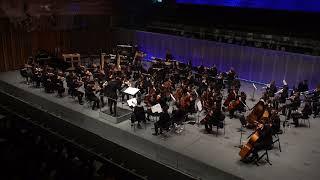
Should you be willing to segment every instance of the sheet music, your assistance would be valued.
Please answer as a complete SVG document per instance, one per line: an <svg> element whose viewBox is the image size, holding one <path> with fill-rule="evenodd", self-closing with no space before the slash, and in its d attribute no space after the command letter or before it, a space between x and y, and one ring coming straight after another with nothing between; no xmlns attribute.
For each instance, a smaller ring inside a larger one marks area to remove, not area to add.
<svg viewBox="0 0 320 180"><path fill-rule="evenodd" d="M137 99L136 98L132 98L132 99L127 100L128 105L134 107L137 105Z"/></svg>
<svg viewBox="0 0 320 180"><path fill-rule="evenodd" d="M176 101L175 97L171 94L170 95L174 102L175 101L176 103Z"/></svg>
<svg viewBox="0 0 320 180"><path fill-rule="evenodd" d="M152 114L153 113L161 113L162 111L161 105L159 104L157 104L151 107Z"/></svg>
<svg viewBox="0 0 320 180"><path fill-rule="evenodd" d="M254 87L256 91L257 89L257 88L253 82L253 87Z"/></svg>
<svg viewBox="0 0 320 180"><path fill-rule="evenodd" d="M286 87L287 83L286 80L283 80L283 85L285 85Z"/></svg>
<svg viewBox="0 0 320 180"><path fill-rule="evenodd" d="M202 105L201 101L198 101L196 104L197 108L199 112L202 111Z"/></svg>
<svg viewBox="0 0 320 180"><path fill-rule="evenodd" d="M124 91L124 93L134 96L139 90L140 92L140 89L131 87L129 87Z"/></svg>

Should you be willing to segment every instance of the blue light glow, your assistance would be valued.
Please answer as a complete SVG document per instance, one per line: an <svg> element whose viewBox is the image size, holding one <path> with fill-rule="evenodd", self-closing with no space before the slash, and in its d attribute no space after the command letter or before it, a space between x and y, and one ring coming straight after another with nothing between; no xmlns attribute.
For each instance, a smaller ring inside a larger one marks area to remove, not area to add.
<svg viewBox="0 0 320 180"><path fill-rule="evenodd" d="M223 6L232 7L253 8L264 9L279 10L294 11L315 12L320 12L320 0L176 0L177 3L192 4L202 5Z"/></svg>

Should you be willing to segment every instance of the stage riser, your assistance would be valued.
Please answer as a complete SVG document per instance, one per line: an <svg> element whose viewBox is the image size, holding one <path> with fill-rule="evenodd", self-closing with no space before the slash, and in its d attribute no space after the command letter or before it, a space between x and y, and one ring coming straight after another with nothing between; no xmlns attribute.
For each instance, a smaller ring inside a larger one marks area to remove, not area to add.
<svg viewBox="0 0 320 180"><path fill-rule="evenodd" d="M49 100L44 96L32 93L0 80L0 90L12 95L43 111L51 113L69 123L86 130L114 143L115 143L149 159L156 161L164 165L167 165L173 168L188 174L192 174L194 177L198 177L202 179L242 179L213 167L192 158L170 149L166 147L135 135L134 132L126 131L112 125L113 123L100 118L98 112L89 115L85 114L92 111L89 107L87 111L79 112L71 109L65 105L54 102ZM137 161L133 160L128 162L130 167L143 166L144 164L137 165ZM35 113L23 112L31 115ZM78 105L75 99L75 105ZM28 88L26 84L24 88ZM47 93L43 95L49 96ZM14 103L9 105L14 106Z"/></svg>
<svg viewBox="0 0 320 180"><path fill-rule="evenodd" d="M50 129L50 130L58 133L80 145L89 149L96 154L100 154L118 164L123 164L123 166L129 169L135 169L137 174L139 172L143 173L142 176L146 176L150 179L157 179L161 180L169 177L174 178L180 180L190 180L195 179L190 176L183 174L172 169L162 164L157 163L134 152L115 144L87 131L78 128L60 119L34 107L26 102L22 102L14 97L11 97L4 93L0 90L1 105L13 110L15 112L24 117L29 118L36 122L37 124L41 124L45 127Z"/></svg>

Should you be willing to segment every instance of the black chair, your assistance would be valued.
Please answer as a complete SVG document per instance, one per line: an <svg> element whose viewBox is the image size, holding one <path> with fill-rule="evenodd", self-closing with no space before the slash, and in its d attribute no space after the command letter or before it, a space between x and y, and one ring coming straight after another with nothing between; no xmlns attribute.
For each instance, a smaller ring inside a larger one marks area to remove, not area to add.
<svg viewBox="0 0 320 180"><path fill-rule="evenodd" d="M278 142L278 146L280 153L281 151L282 153L280 140L279 133L275 133L273 136L275 137L275 139L272 143L272 145L273 145Z"/></svg>
<svg viewBox="0 0 320 180"><path fill-rule="evenodd" d="M259 165L259 163L262 158L266 156L265 161L270 165L272 165L272 163L271 163L269 158L268 149L265 149L264 153L263 153L257 157L254 161L254 162L258 167Z"/></svg>

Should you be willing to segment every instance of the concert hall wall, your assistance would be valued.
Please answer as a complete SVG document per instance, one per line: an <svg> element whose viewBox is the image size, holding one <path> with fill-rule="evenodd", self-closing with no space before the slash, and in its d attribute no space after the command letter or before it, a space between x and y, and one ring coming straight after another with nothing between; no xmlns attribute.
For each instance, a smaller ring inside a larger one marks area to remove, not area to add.
<svg viewBox="0 0 320 180"><path fill-rule="evenodd" d="M111 47L110 42L110 31L91 31L87 32L83 31L48 31L44 32L40 31L29 32L19 31L9 31L0 33L0 72L12 70L21 68L27 60L28 56L35 56L38 49L42 49L54 55L55 48L60 48L60 53L73 53L77 52L85 55L98 54L100 48L104 51L109 51Z"/></svg>
<svg viewBox="0 0 320 180"><path fill-rule="evenodd" d="M174 57L178 60L184 62L191 60L194 66L198 66L202 64L206 66L210 66L214 64L222 71L227 71L230 67L234 67L239 74L240 78L252 81L264 83L268 83L272 80L276 80L278 85L282 85L283 78L287 81L290 87L302 80L307 79L313 89L320 81L319 75L320 73L320 57L270 50L259 48L248 47L235 45L202 40L193 39L169 35L154 33L140 31L120 30L114 33L113 38L117 39L115 43L133 42L139 45L141 49L147 53L150 58L152 56L165 58L166 50L170 50Z"/></svg>

